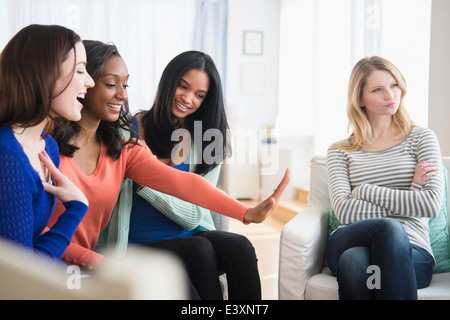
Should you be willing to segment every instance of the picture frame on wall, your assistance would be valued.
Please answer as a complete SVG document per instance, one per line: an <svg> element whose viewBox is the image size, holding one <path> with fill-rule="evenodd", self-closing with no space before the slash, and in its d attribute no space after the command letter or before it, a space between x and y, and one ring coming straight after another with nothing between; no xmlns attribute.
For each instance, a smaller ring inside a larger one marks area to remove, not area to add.
<svg viewBox="0 0 450 320"><path fill-rule="evenodd" d="M262 55L263 53L263 32L261 31L251 31L247 30L249 31L244 31L243 40L243 53L246 55Z"/></svg>

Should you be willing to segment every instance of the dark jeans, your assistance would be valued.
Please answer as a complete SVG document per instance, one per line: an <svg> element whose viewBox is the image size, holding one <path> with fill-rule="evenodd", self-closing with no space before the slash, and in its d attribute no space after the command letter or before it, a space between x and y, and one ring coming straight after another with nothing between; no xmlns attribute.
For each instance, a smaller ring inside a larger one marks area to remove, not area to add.
<svg viewBox="0 0 450 320"><path fill-rule="evenodd" d="M173 253L181 259L184 264L190 280L191 299L221 300L223 297L218 276L222 272L226 273L228 289L228 295L230 300L257 300L261 299L261 288L256 255L254 248L248 239L242 235L221 231L205 231L189 237L171 239L145 245L146 246L166 250Z"/></svg>
<svg viewBox="0 0 450 320"><path fill-rule="evenodd" d="M339 299L417 299L417 289L428 286L431 280L434 263L432 256L425 250L412 246L404 229L400 222L389 218L377 218L358 221L335 231L329 238L327 248L327 262L332 272L337 278L339 286Z"/></svg>

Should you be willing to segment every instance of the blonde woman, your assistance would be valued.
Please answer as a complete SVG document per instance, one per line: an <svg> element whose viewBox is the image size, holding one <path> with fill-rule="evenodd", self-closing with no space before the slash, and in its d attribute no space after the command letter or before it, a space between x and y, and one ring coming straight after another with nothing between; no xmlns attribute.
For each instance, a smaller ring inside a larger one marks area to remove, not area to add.
<svg viewBox="0 0 450 320"><path fill-rule="evenodd" d="M342 225L329 238L327 249L327 260L331 270L337 277L340 299L417 299L417 289L428 286L431 280L434 261L429 238L428 219L434 217L439 213L444 191L444 183L439 144L435 135L430 129L417 127L410 119L402 102L406 92L406 82L399 70L390 62L380 57L371 57L360 60L355 66L350 77L347 112L352 133L349 138L335 143L329 148L327 159L331 202L337 218ZM375 284L367 280L374 271L378 273Z"/></svg>

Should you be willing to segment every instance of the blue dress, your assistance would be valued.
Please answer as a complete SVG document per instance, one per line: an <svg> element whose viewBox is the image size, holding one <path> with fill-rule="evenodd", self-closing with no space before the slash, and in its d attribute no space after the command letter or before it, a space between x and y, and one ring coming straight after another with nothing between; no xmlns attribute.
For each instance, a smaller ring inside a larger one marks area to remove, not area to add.
<svg viewBox="0 0 450 320"><path fill-rule="evenodd" d="M69 244L74 232L86 213L88 208L84 203L77 201L72 201L65 203L66 211L49 231L42 233L55 209L56 197L44 191L43 185L38 173L33 168L21 145L15 137L10 127L0 127L0 237L30 249L37 256L46 256L55 260L59 260ZM45 149L57 168L59 165L58 146L53 138L43 132L42 136L45 140Z"/></svg>

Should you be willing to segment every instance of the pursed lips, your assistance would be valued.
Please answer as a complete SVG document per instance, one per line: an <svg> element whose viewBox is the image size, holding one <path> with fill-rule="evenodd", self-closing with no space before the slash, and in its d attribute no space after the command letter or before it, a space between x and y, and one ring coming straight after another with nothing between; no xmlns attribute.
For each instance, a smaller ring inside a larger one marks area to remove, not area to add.
<svg viewBox="0 0 450 320"><path fill-rule="evenodd" d="M391 108L396 106L396 102L392 102L388 104L387 103L386 107L390 107Z"/></svg>

